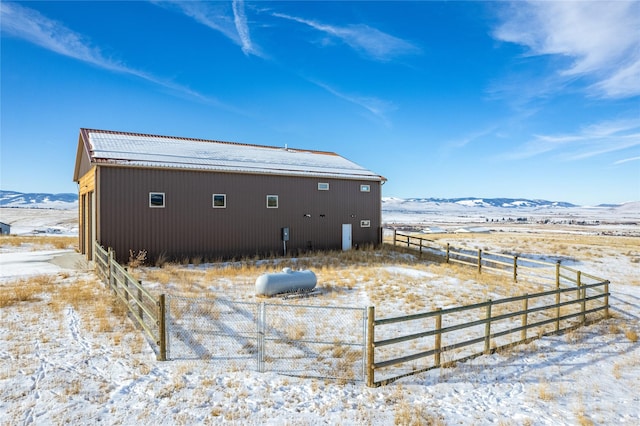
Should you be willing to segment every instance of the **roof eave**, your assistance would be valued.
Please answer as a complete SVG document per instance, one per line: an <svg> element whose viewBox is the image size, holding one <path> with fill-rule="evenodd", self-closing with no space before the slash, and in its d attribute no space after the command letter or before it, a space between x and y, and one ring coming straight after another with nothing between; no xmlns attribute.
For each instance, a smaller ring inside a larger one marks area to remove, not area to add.
<svg viewBox="0 0 640 426"><path fill-rule="evenodd" d="M263 170L238 170L221 168L193 167L176 166L172 167L153 165L128 164L105 159L93 159L92 163L98 166L104 167L145 169L146 170L173 170L237 174L271 176L286 176L341 179L352 180L386 182L387 179L379 175L356 175L345 173L341 173L305 172L293 170L289 171L279 170L275 170L271 172Z"/></svg>

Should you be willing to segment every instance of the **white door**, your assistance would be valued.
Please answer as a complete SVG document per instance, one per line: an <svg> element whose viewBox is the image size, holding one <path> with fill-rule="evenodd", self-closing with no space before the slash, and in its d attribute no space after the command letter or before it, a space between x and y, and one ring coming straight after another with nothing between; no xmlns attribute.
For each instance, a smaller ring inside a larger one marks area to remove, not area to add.
<svg viewBox="0 0 640 426"><path fill-rule="evenodd" d="M342 224L342 249L343 251L350 250L352 246L352 225L350 224Z"/></svg>

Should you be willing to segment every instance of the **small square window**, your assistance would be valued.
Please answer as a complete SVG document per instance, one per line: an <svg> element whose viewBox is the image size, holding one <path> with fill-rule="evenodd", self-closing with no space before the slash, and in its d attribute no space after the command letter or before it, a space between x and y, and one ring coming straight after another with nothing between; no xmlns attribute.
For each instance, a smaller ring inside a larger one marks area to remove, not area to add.
<svg viewBox="0 0 640 426"><path fill-rule="evenodd" d="M226 208L226 194L213 194L212 199L212 207L215 208Z"/></svg>
<svg viewBox="0 0 640 426"><path fill-rule="evenodd" d="M328 191L329 189L329 183L319 182L317 188L318 186L318 190L324 191Z"/></svg>
<svg viewBox="0 0 640 426"><path fill-rule="evenodd" d="M269 208L278 208L278 195L267 195L266 198L266 207Z"/></svg>
<svg viewBox="0 0 640 426"><path fill-rule="evenodd" d="M360 191L363 192L370 192L370 185L366 184L362 184L361 186L360 184Z"/></svg>
<svg viewBox="0 0 640 426"><path fill-rule="evenodd" d="M363 228L367 228L371 227L371 223L370 220L361 220L360 222L360 226Z"/></svg>
<svg viewBox="0 0 640 426"><path fill-rule="evenodd" d="M149 195L149 207L154 208L164 208L165 206L165 193L155 192L150 192Z"/></svg>

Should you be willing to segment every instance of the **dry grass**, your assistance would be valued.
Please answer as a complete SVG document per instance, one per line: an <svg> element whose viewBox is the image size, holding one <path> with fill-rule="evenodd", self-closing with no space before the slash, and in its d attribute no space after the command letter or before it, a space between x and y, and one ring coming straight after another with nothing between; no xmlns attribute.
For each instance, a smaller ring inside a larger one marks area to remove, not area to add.
<svg viewBox="0 0 640 426"><path fill-rule="evenodd" d="M0 308L2 308L18 304L22 302L34 302L42 300L43 296L51 291L56 280L56 276L46 275L40 275L32 277L20 279L15 281L4 283L0 286Z"/></svg>
<svg viewBox="0 0 640 426"><path fill-rule="evenodd" d="M24 311L20 304L28 306L26 312L34 312L33 321L38 321L38 315L49 315L61 321L60 328L64 329L67 325L62 321L65 311L70 308L77 313L85 328L102 333L114 333L115 338L122 340L122 332L129 332L135 329L129 321L122 321L126 314L124 305L97 280L80 279L58 275L39 275L1 284L0 289L0 307L4 309L11 307L18 308L20 313ZM47 341L46 336L42 335L39 341Z"/></svg>
<svg viewBox="0 0 640 426"><path fill-rule="evenodd" d="M294 269L312 269L318 278L318 285L324 293L322 300L328 304L339 303L338 299L347 297L354 292L365 290L371 304L379 307L391 300L397 305L402 303L406 307L405 314L429 310L444 306L465 305L501 298L544 291L555 285L555 268L535 272L548 275L548 282L540 283L538 277L530 278L519 274L517 282L513 282L512 274L504 273L499 274L489 270L479 273L475 267L442 263L442 258L419 258L415 252L403 253L385 245L380 249L374 250L369 247L359 250L327 252L313 252L299 258L265 258L249 257L234 261L186 265L165 262L161 268L143 268L136 271L137 278L154 284L154 291L187 294L211 293L210 289L221 291L239 298L254 298L253 284L258 276L265 273L280 272L285 266ZM633 239L625 237L615 237L560 235L509 235L501 233L495 234L434 236L433 238L452 239L452 243L488 249L494 246L502 247L511 242L516 246L515 252L536 255L555 255L554 249L560 250L563 244L572 253L584 245L594 245L589 256L599 256L602 251L626 248L625 252L635 255L636 251L629 248ZM451 292L450 285L438 287L428 284L444 277L459 281L461 291ZM409 268L413 271L424 272L424 277L388 272L388 266Z"/></svg>
<svg viewBox="0 0 640 426"><path fill-rule="evenodd" d="M555 399L556 395L551 391L548 383L544 382L537 385L537 392L539 399L543 400L544 401L551 401Z"/></svg>
<svg viewBox="0 0 640 426"><path fill-rule="evenodd" d="M613 249L618 253L628 253L628 257L638 256L637 241L636 237L573 234L563 233L530 233L500 232L485 234L473 234L470 238L469 234L431 234L424 237L443 244L447 242L456 246L468 246L484 248L490 251L492 247L510 247L511 254L522 254L555 255L573 257L577 254L583 255L583 250L590 255L599 257ZM468 243L473 238L473 244Z"/></svg>
<svg viewBox="0 0 640 426"><path fill-rule="evenodd" d="M34 250L49 249L77 249L78 243L78 237L62 236L26 236L4 235L0 235L0 246L15 247L28 247Z"/></svg>
<svg viewBox="0 0 640 426"><path fill-rule="evenodd" d="M627 338L630 341L634 343L636 343L638 340L638 333L634 330L630 329L626 329L624 333Z"/></svg>
<svg viewBox="0 0 640 426"><path fill-rule="evenodd" d="M400 385L396 385L395 391L387 397L389 403L394 405L394 424L398 426L438 426L446 424L443 418L437 416L430 413L427 407L420 404L410 403L406 397L406 390Z"/></svg>

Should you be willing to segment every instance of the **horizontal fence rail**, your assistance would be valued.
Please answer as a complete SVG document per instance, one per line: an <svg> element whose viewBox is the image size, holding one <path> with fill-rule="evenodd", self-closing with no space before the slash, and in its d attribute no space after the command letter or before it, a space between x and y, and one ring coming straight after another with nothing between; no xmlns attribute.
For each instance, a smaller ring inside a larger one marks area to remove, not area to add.
<svg viewBox="0 0 640 426"><path fill-rule="evenodd" d="M367 385L373 387L387 384L404 377L441 367L445 367L505 348L524 343L543 336L573 329L597 319L609 317L609 281L560 264L534 259L453 247L449 244L443 245L421 238L394 232L394 245L416 250L420 253L439 257L448 263L457 263L476 268L479 274L484 270L512 274L514 283L523 272L536 282L555 283L551 290L462 306L409 315L379 319L375 317L375 307L368 308L367 319Z"/></svg>
<svg viewBox="0 0 640 426"><path fill-rule="evenodd" d="M143 329L147 337L157 345L155 349L159 360L166 360L165 305L165 294L156 297L143 287L141 282L132 277L127 270L116 261L114 252L110 249L106 250L96 242L94 249L94 260L97 274L113 291L120 300L127 308L129 313L137 325Z"/></svg>
<svg viewBox="0 0 640 426"><path fill-rule="evenodd" d="M561 261L551 262L536 258L485 251L481 249L474 249L457 247L447 243L441 243L421 237L400 233L394 230L393 235L393 246L402 247L417 251L419 256L430 256L438 258L449 264L457 264L474 268L480 273L487 271L510 275L514 282L525 279L542 284L552 285L556 284L572 286L577 282L576 274L580 271L561 264ZM593 279L602 281L602 279L590 276Z"/></svg>

